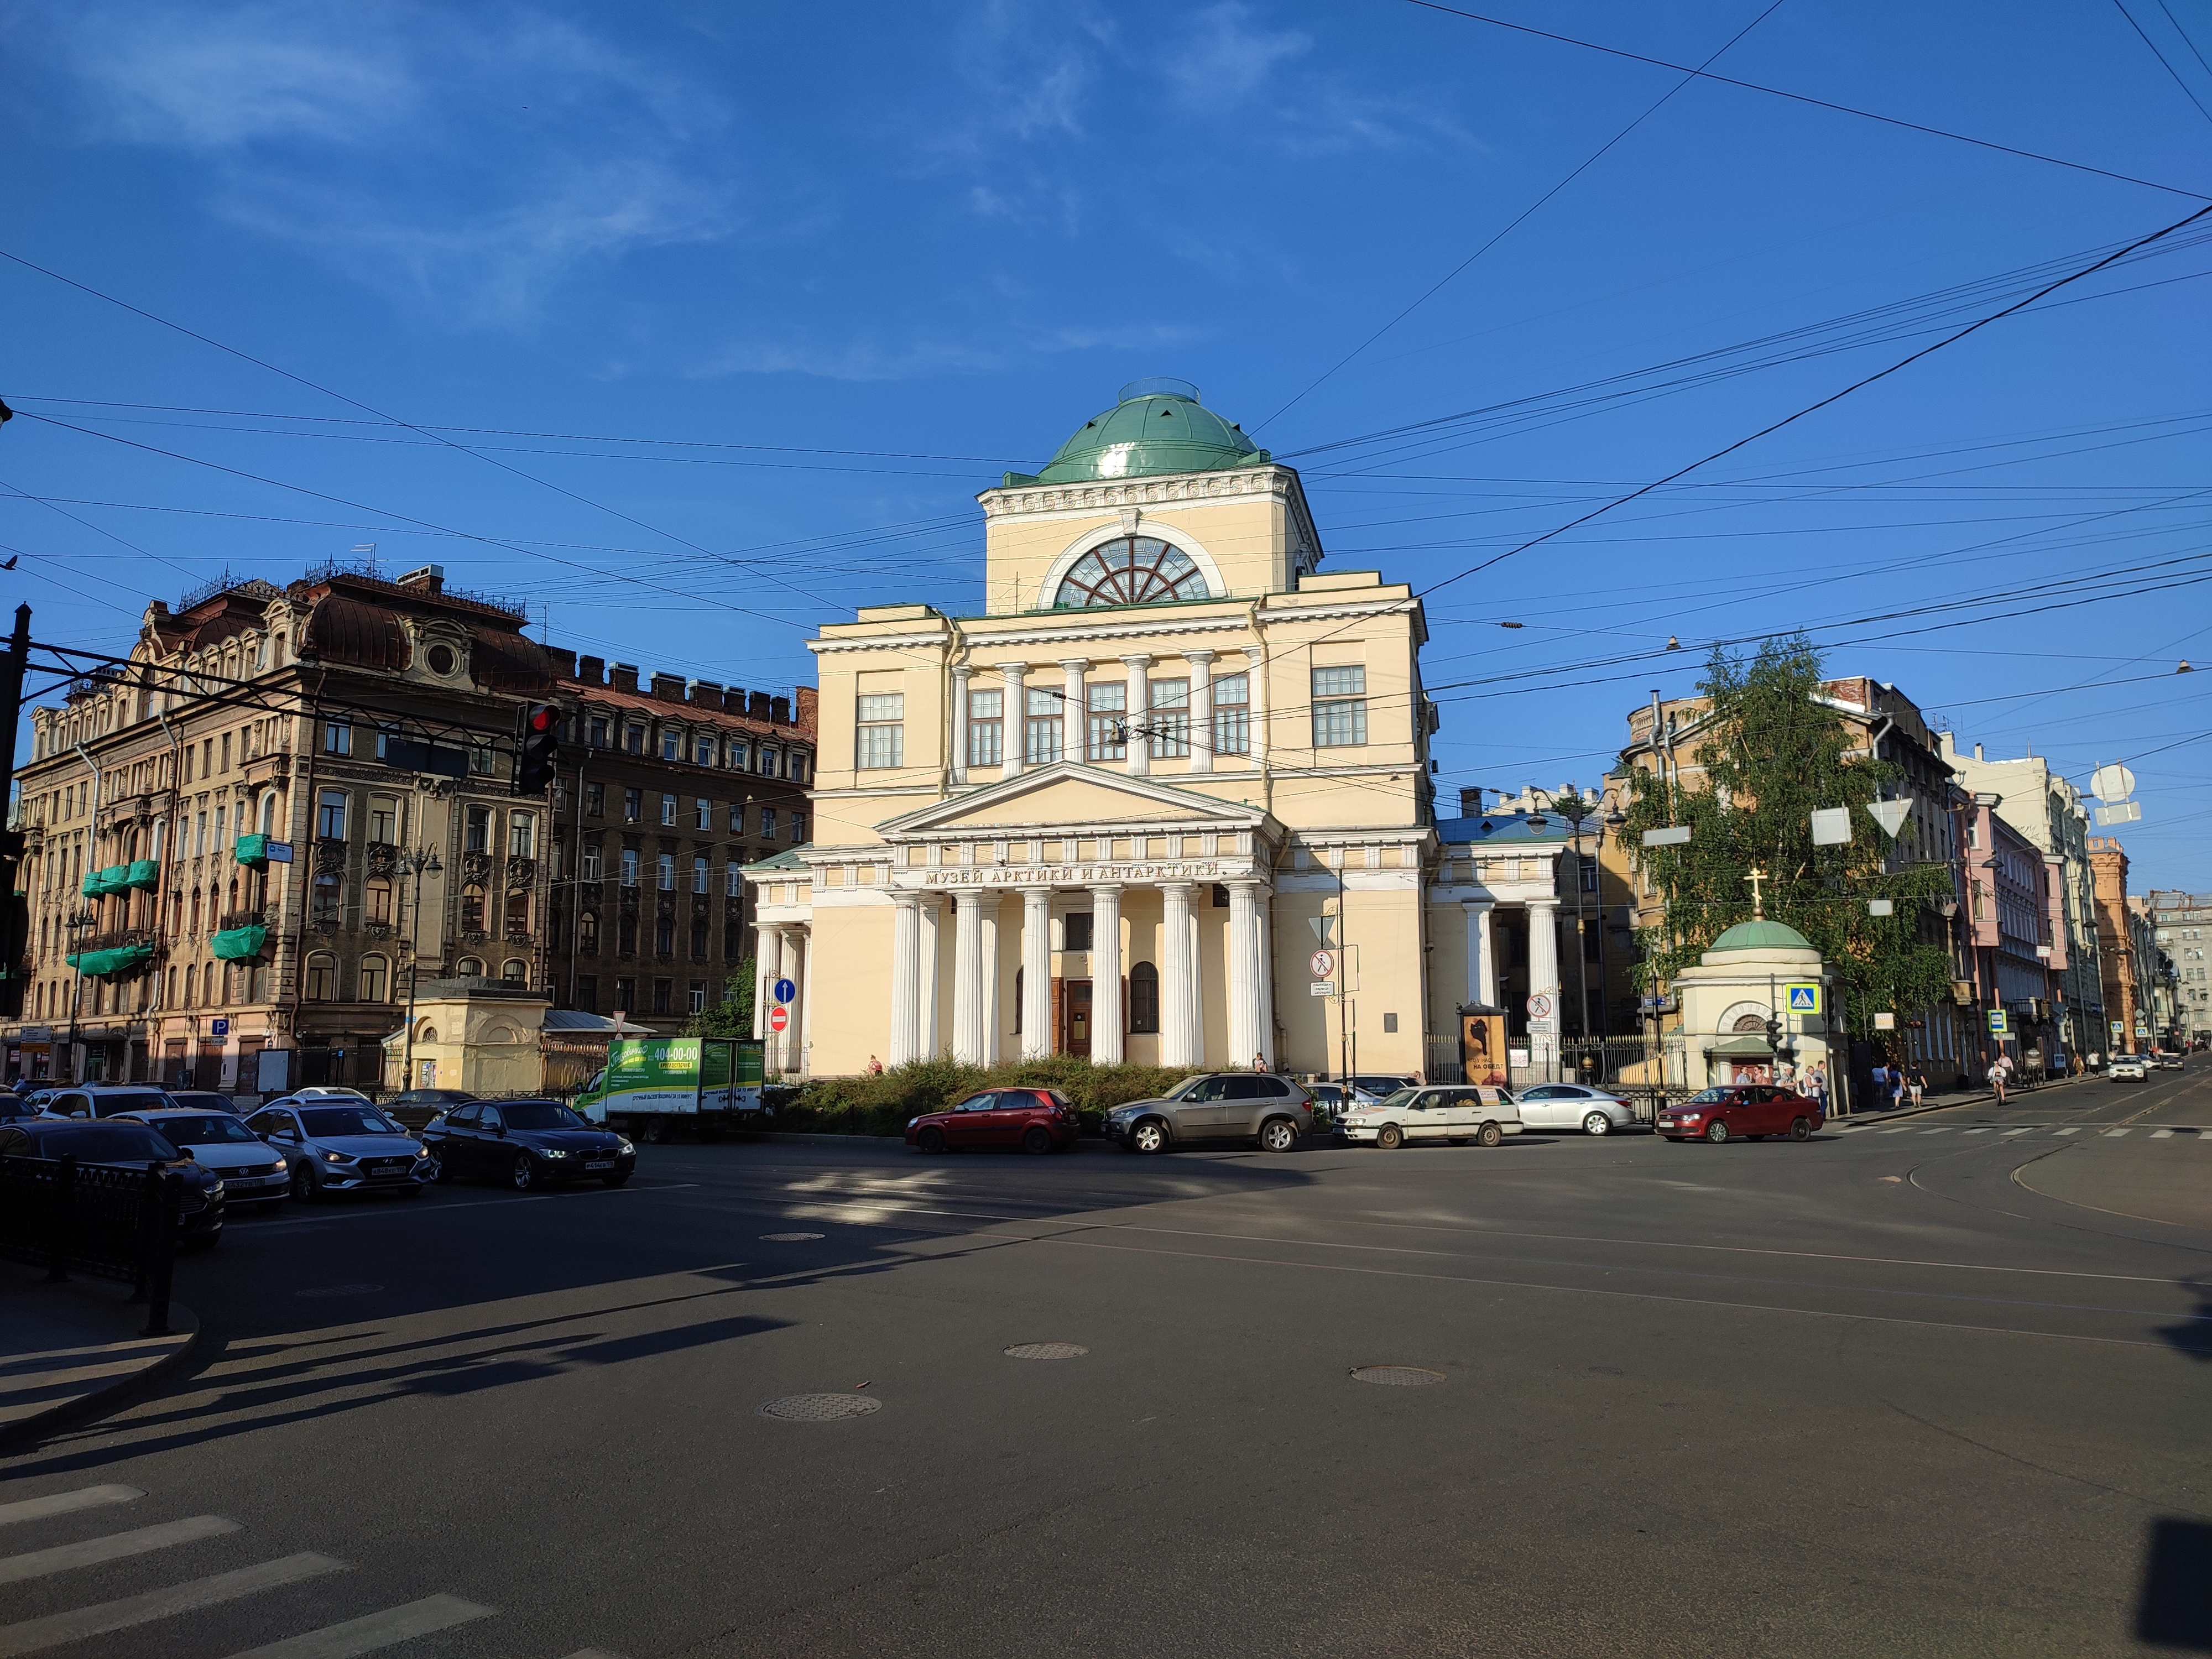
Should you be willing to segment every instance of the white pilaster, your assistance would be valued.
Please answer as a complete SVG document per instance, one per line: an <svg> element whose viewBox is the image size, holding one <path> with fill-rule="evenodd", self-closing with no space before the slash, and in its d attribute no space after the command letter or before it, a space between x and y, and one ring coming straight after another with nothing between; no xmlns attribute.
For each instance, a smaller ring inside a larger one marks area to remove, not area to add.
<svg viewBox="0 0 2212 1659"><path fill-rule="evenodd" d="M800 1069L801 1009L795 1006L788 1008L786 1030L775 1036L778 1072L787 1076L795 1076ZM791 980L796 988L801 975L801 942L798 928L787 927L779 929L781 948L778 970L781 977Z"/></svg>
<svg viewBox="0 0 2212 1659"><path fill-rule="evenodd" d="M963 786L968 781L969 702L969 682L973 671L970 665L957 665L951 670L953 702L951 726L952 756L950 770L951 783Z"/></svg>
<svg viewBox="0 0 2212 1659"><path fill-rule="evenodd" d="M1005 689L1002 733L1002 779L1010 779L1020 774L1024 765L1026 717L1024 680L1029 665L1017 661L998 665Z"/></svg>
<svg viewBox="0 0 2212 1659"><path fill-rule="evenodd" d="M918 959L921 896L900 892L894 895L894 933L892 947L891 1004L886 1065L896 1067L917 1058L916 1040L919 1001Z"/></svg>
<svg viewBox="0 0 2212 1659"><path fill-rule="evenodd" d="M1194 774L1212 772L1213 757L1213 732L1211 665L1216 653L1210 650L1193 650L1182 653L1188 665L1189 690L1190 752L1188 770Z"/></svg>
<svg viewBox="0 0 2212 1659"><path fill-rule="evenodd" d="M1150 705L1149 668L1152 659L1149 654L1132 654L1120 658L1128 674L1126 698L1130 737L1127 748L1127 773L1132 776L1149 775L1150 732L1140 729L1149 725Z"/></svg>
<svg viewBox="0 0 2212 1659"><path fill-rule="evenodd" d="M1465 1002L1485 1006L1497 1006L1497 987L1494 975L1492 933L1492 900L1462 900L1467 925Z"/></svg>
<svg viewBox="0 0 2212 1659"><path fill-rule="evenodd" d="M1546 1067L1555 1061L1559 1050L1558 1033L1565 1014L1559 1004L1558 897L1549 896L1529 899L1527 910L1529 935L1529 987L1531 994L1546 994L1552 998L1553 1029L1549 1034L1530 1034L1531 1060Z"/></svg>
<svg viewBox="0 0 2212 1659"><path fill-rule="evenodd" d="M801 1076L811 1076L812 984L813 957L811 928L799 933L799 971L795 979L799 992L799 1004L793 1024L799 1039L797 1069Z"/></svg>
<svg viewBox="0 0 2212 1659"><path fill-rule="evenodd" d="M1000 937L1003 892L989 891L982 896L981 925L981 978L983 1034L983 1064L995 1065L1000 1060Z"/></svg>
<svg viewBox="0 0 2212 1659"><path fill-rule="evenodd" d="M764 1042L770 1034L767 1027L768 1009L772 999L769 993L781 953L780 927L764 925L756 927L756 980L753 1007L752 1036L755 1040Z"/></svg>
<svg viewBox="0 0 2212 1659"><path fill-rule="evenodd" d="M1167 1066L1195 1066L1202 1062L1194 1024L1195 1013L1191 954L1191 883L1177 882L1162 884L1163 904L1160 1060Z"/></svg>
<svg viewBox="0 0 2212 1659"><path fill-rule="evenodd" d="M1063 672L1063 759L1074 762L1087 761L1086 732L1086 695L1085 677L1089 665L1086 659L1064 659L1059 662Z"/></svg>
<svg viewBox="0 0 2212 1659"><path fill-rule="evenodd" d="M1121 1063L1125 1053L1122 998L1120 898L1121 887L1109 884L1091 887L1093 919L1091 1060L1094 1064Z"/></svg>
<svg viewBox="0 0 2212 1659"><path fill-rule="evenodd" d="M1263 886L1255 895L1255 948L1259 970L1258 1017L1261 1036L1260 1052L1272 1069L1275 1060L1275 1030L1273 975L1273 966L1270 891Z"/></svg>
<svg viewBox="0 0 2212 1659"><path fill-rule="evenodd" d="M1249 1068L1255 1054L1265 1056L1259 1009L1260 968L1257 955L1256 898L1259 884L1250 879L1229 882L1231 899L1227 945L1226 1006L1231 1066L1237 1069Z"/></svg>
<svg viewBox="0 0 2212 1659"><path fill-rule="evenodd" d="M942 901L935 895L921 895L918 908L916 964L917 1002L915 1049L916 1058L934 1058L941 1052L939 1008L939 932Z"/></svg>
<svg viewBox="0 0 2212 1659"><path fill-rule="evenodd" d="M984 1041L981 969L981 921L982 889L961 889L953 896L956 907L952 1053L954 1060L967 1064L981 1064L983 1059Z"/></svg>
<svg viewBox="0 0 2212 1659"><path fill-rule="evenodd" d="M1269 729L1265 653L1261 647L1243 647L1247 660L1250 734L1250 763L1255 768L1265 769L1269 756Z"/></svg>
<svg viewBox="0 0 2212 1659"><path fill-rule="evenodd" d="M1054 1034L1051 1029L1051 975L1049 919L1052 890L1048 887L1023 888L1024 909L1022 929L1023 987L1023 1059L1030 1060L1047 1058L1054 1052Z"/></svg>

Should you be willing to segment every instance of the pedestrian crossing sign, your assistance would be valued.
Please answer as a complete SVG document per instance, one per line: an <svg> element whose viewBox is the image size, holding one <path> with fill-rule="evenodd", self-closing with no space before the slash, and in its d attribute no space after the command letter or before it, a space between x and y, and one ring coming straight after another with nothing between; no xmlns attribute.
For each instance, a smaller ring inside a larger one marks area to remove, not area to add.
<svg viewBox="0 0 2212 1659"><path fill-rule="evenodd" d="M1791 1014L1817 1014L1821 1012L1820 987L1818 983L1797 983L1786 986L1786 1008Z"/></svg>

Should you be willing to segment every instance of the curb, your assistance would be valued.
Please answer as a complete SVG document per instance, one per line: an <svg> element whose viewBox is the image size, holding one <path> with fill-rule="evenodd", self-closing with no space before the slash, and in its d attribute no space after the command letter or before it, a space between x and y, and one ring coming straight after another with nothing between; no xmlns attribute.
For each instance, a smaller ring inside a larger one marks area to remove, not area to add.
<svg viewBox="0 0 2212 1659"><path fill-rule="evenodd" d="M205 1330L193 1310L173 1299L169 1307L172 1332L186 1332L187 1339L181 1346L129 1373L110 1380L92 1391L60 1401L28 1417L18 1419L0 1429L0 1452L11 1452L64 1423L103 1414L122 1394L167 1376L198 1354L205 1338Z"/></svg>

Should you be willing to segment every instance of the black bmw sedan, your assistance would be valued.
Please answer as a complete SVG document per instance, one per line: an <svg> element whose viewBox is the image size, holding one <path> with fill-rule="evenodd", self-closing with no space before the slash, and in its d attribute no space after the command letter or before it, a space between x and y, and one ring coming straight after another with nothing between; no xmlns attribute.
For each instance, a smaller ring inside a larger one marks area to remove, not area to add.
<svg viewBox="0 0 2212 1659"><path fill-rule="evenodd" d="M438 1180L495 1179L525 1191L549 1183L597 1179L611 1188L628 1181L635 1165L635 1148L626 1137L592 1124L557 1101L525 1100L470 1103L453 1109L422 1130L423 1144L438 1162Z"/></svg>

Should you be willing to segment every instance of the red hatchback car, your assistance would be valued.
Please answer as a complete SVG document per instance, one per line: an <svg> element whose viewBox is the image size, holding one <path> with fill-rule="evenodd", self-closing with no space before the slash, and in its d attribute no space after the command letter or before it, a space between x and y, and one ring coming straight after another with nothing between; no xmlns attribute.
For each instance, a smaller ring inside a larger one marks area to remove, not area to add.
<svg viewBox="0 0 2212 1659"><path fill-rule="evenodd" d="M1049 1088L1009 1088L977 1093L949 1109L910 1119L905 1132L905 1142L928 1154L969 1146L1018 1146L1030 1153L1043 1154L1073 1143L1079 1133L1079 1117L1073 1104Z"/></svg>
<svg viewBox="0 0 2212 1659"><path fill-rule="evenodd" d="M1687 1102L1662 1109L1655 1126L1659 1134L1674 1141L1700 1138L1718 1144L1737 1137L1757 1140L1773 1134L1802 1141L1825 1123L1821 1105L1786 1088L1774 1085L1741 1085L1705 1089Z"/></svg>

